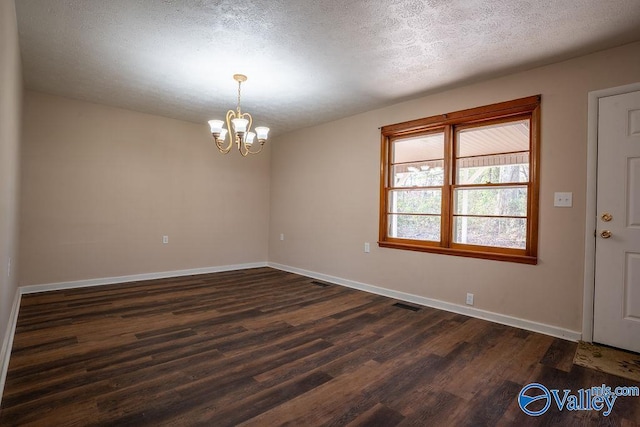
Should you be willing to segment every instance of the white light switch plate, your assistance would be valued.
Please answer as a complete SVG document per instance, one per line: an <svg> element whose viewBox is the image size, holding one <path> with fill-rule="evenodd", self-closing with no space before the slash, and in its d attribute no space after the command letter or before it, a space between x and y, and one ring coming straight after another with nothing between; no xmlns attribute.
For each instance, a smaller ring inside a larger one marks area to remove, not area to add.
<svg viewBox="0 0 640 427"><path fill-rule="evenodd" d="M554 207L572 207L572 192L555 192L554 195Z"/></svg>

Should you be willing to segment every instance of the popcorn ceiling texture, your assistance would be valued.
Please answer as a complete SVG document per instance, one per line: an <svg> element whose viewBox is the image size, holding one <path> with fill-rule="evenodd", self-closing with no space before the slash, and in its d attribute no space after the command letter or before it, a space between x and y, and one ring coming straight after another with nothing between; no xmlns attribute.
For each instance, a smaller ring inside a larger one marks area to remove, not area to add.
<svg viewBox="0 0 640 427"><path fill-rule="evenodd" d="M18 0L16 4L25 86L30 89L195 122L221 117L235 105L237 87L231 76L235 73L248 74L249 80L243 84L243 110L253 113L255 125L268 124L276 134L362 112L458 84L488 78L635 41L640 39L640 3L636 0L500 0L331 0L232 0Z"/></svg>

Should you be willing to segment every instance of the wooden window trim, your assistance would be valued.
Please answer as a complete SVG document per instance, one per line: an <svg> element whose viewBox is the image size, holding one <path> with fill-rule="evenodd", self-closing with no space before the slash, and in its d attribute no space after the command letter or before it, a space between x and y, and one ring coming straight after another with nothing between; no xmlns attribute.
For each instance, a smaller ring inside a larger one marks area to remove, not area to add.
<svg viewBox="0 0 640 427"><path fill-rule="evenodd" d="M541 95L504 102L385 126L381 128L380 194L379 247L409 250L528 264L537 264L539 200L540 148L540 111ZM453 190L462 186L455 184L455 159L454 135L457 130L514 120L518 115L530 119L529 182L511 185L527 185L527 236L525 249L516 249L460 244L452 241L453 207ZM444 184L442 190L441 241L437 242L388 237L388 192L391 187L391 172L390 167L391 143L393 139L443 131L445 138Z"/></svg>

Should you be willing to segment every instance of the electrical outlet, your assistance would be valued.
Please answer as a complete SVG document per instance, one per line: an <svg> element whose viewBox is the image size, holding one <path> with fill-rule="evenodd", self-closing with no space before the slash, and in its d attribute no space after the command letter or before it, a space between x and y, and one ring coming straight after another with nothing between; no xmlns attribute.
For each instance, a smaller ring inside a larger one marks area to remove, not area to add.
<svg viewBox="0 0 640 427"><path fill-rule="evenodd" d="M8 260L7 271L7 277L11 277L11 259L9 256Z"/></svg>
<svg viewBox="0 0 640 427"><path fill-rule="evenodd" d="M168 236L166 235L164 235L162 240L163 244L168 244L169 240Z"/></svg>
<svg viewBox="0 0 640 427"><path fill-rule="evenodd" d="M280 236L280 241L284 241L285 240L284 233L281 233Z"/></svg>
<svg viewBox="0 0 640 427"><path fill-rule="evenodd" d="M370 244L369 242L365 242L364 245L364 252L366 253L370 253Z"/></svg>
<svg viewBox="0 0 640 427"><path fill-rule="evenodd" d="M474 294L470 293L467 293L466 298L466 304L472 306L474 303Z"/></svg>

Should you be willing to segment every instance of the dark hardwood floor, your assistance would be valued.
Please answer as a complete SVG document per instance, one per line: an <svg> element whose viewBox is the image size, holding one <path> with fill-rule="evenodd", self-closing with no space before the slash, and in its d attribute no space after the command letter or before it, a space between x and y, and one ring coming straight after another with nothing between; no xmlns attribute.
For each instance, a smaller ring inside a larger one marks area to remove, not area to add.
<svg viewBox="0 0 640 427"><path fill-rule="evenodd" d="M553 407L537 418L524 415L516 401L522 386L536 381L550 388L577 390L605 384L635 386L639 383L572 365L576 343L422 306L416 311L393 305L399 301L268 268L255 269L27 295L23 296L0 415L0 426L29 425L57 426L76 425L253 425L257 426L366 425L371 426L592 425L636 425L640 420L640 397L619 397L610 416L594 411L559 411Z"/></svg>

